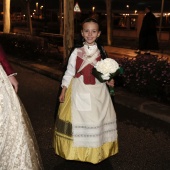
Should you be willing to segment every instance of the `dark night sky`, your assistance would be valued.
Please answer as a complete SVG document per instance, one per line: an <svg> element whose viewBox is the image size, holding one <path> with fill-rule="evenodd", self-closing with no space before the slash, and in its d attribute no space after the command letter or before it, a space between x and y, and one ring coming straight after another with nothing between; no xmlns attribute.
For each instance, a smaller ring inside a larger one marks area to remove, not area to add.
<svg viewBox="0 0 170 170"><path fill-rule="evenodd" d="M153 10L158 11L162 10L161 9L161 6L162 0L112 0L112 9L115 10L124 10L126 9L126 5L128 5L131 7L128 9L133 10L143 10L145 6L152 6ZM94 6L95 6L97 10L98 8L101 9L105 10L106 5L105 4L105 0L75 0L75 2L78 2L81 8L82 5L82 8L88 8ZM170 0L164 0L164 9L165 9L170 11Z"/></svg>
<svg viewBox="0 0 170 170"><path fill-rule="evenodd" d="M148 5L152 6L153 11L159 12L160 10L161 12L161 4L162 0L112 0L112 10L124 10L126 9L126 5L127 5L131 6L128 8L131 10L143 10L145 6L149 6ZM92 7L95 6L96 10L105 10L106 7L105 0L74 0L75 4L77 1L82 11L84 10L82 9L87 9L91 10ZM44 5L44 3L46 3L46 7L50 9L57 9L59 5L59 0L30 0L31 4L32 4L32 8L34 8L36 2L39 2L39 5ZM11 8L14 9L20 10L22 9L22 5L25 0L11 0ZM170 0L164 0L164 11L170 11Z"/></svg>

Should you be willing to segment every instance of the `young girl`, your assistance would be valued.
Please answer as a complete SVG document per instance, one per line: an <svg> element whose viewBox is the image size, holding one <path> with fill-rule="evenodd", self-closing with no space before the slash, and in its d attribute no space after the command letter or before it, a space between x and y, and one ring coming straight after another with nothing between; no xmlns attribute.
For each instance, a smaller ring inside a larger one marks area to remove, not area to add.
<svg viewBox="0 0 170 170"><path fill-rule="evenodd" d="M15 77L15 74L12 68L8 62L5 58L5 54L0 46L0 169L3 170L39 170L43 169L38 147L32 126L28 116L23 106L16 93L18 90L18 83Z"/></svg>
<svg viewBox="0 0 170 170"><path fill-rule="evenodd" d="M107 85L114 86L114 81L112 80L109 82L104 83L100 83L92 74L92 69L97 61L101 60L107 57L107 56L102 47L96 43L97 38L100 36L101 32L100 33L98 22L92 18L88 18L83 22L82 27L81 33L84 40L82 47L76 48L72 52L68 61L67 69L63 77L61 85L62 89L61 93L59 97L60 104L57 117L55 126L54 143L55 152L62 157L69 160L73 160L86 162L90 162L94 164L98 163L107 158L117 153L118 151L117 132L116 115L110 95L108 90Z"/></svg>

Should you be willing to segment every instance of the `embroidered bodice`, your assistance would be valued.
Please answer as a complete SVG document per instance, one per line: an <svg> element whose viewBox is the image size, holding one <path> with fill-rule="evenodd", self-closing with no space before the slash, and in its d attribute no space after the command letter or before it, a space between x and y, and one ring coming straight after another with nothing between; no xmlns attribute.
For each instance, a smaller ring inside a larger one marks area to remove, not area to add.
<svg viewBox="0 0 170 170"><path fill-rule="evenodd" d="M75 77L79 78L82 74L83 78L83 80L85 84L95 84L95 78L92 74L92 70L94 66L95 63L101 59L100 55L99 57L98 49L93 50L92 53L88 53L88 55L86 51L85 51L86 46L79 49L78 55L76 61L76 72ZM90 62L89 60L93 57L93 58ZM91 46L90 48L92 48ZM84 67L83 65L84 63Z"/></svg>
<svg viewBox="0 0 170 170"><path fill-rule="evenodd" d="M96 44L92 46L84 45L84 46L80 48L76 48L72 53L68 61L67 69L63 77L61 86L65 86L68 87L70 83L72 78L77 76L76 74L82 70L84 75L85 72L89 74L85 76L91 76L91 70L96 62L101 59L100 54L100 53ZM92 77L89 79L91 79L90 82L93 81L92 85L93 84L95 84L94 81L94 76L92 81Z"/></svg>

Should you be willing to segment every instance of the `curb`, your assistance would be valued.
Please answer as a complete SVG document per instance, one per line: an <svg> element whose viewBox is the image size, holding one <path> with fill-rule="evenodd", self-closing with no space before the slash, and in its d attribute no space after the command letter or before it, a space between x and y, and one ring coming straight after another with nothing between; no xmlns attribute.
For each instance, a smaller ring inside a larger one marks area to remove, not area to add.
<svg viewBox="0 0 170 170"><path fill-rule="evenodd" d="M20 66L27 69L34 71L50 78L58 81L61 81L62 77L62 71L56 70L44 65L33 63L31 63L27 61L23 62L18 62L14 60L16 59L9 58L8 60L12 63Z"/></svg>
<svg viewBox="0 0 170 170"><path fill-rule="evenodd" d="M117 88L116 96L115 99L115 103L119 104L132 109L153 117L157 119L159 119L167 123L170 123L170 106L165 105L163 104L148 100L149 99L139 97L124 90L120 88ZM20 66L25 68L36 72L53 79L57 81L61 81L62 75L62 71L55 69L49 67L44 65L33 63L27 62L29 61L19 62L14 59L10 57L8 60L12 63Z"/></svg>
<svg viewBox="0 0 170 170"><path fill-rule="evenodd" d="M165 122L170 123L170 106L165 105L160 103L149 100L146 98L139 97L135 95L128 92L123 91L125 90L120 90L118 87L116 94L117 94L115 98L115 103L117 103L132 109L153 117L161 120Z"/></svg>

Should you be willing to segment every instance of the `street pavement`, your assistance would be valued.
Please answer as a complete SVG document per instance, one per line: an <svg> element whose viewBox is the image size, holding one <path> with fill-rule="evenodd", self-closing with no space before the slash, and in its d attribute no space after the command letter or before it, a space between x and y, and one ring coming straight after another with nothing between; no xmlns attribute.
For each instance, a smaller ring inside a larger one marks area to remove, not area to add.
<svg viewBox="0 0 170 170"><path fill-rule="evenodd" d="M131 93L127 92L125 89L116 87L115 92L116 90L115 99L115 103L120 104L127 107L138 111L144 114L146 114L160 120L170 123L170 105L167 105L150 100L147 98L140 97ZM21 60L12 56L8 56L8 60L12 63L19 65L28 69L32 70L49 77L58 81L60 81L62 77L63 72L62 63L59 61L55 59L56 60L49 59L48 62L43 62L29 61L25 59ZM108 54L113 55L117 57L130 57L132 58L136 56L133 49L115 47L111 46L104 46L105 49ZM166 53L154 52L152 52L152 54L167 58L168 58L170 62L170 53L167 51ZM59 48L61 55L63 51L63 47L59 47Z"/></svg>
<svg viewBox="0 0 170 170"><path fill-rule="evenodd" d="M57 92L60 85L60 82L38 73L29 69L24 68L19 66L13 63L12 65L18 74L17 78L19 82L19 89L18 94L24 105L26 109L32 124L36 137L40 151L41 156L44 167L44 170L168 170L170 166L170 149L169 145L170 141L170 124L138 112L137 110L133 110L119 104L114 103L117 119L118 138L119 144L119 153L109 158L105 161L95 165L83 162L71 161L67 161L59 156L55 154L54 149L52 144L53 139L54 127L54 114L56 111Z"/></svg>

